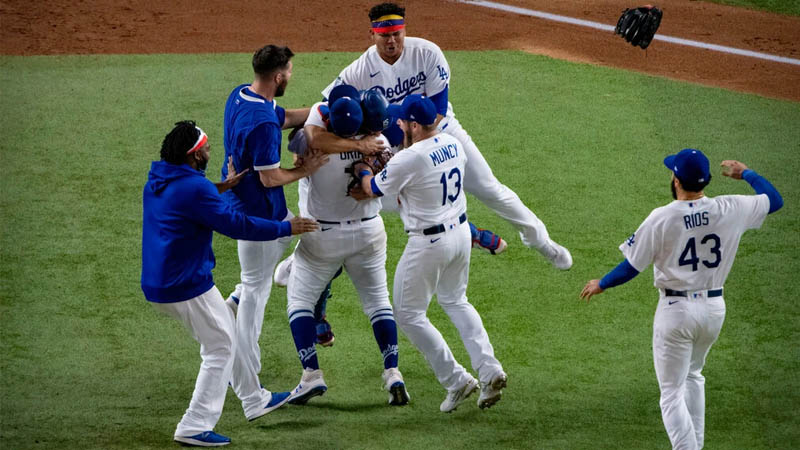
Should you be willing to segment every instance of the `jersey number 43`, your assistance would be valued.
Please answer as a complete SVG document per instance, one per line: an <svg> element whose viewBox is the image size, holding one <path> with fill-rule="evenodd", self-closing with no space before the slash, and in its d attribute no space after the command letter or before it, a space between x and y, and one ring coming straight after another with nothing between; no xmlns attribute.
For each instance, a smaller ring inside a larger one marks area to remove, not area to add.
<svg viewBox="0 0 800 450"><path fill-rule="evenodd" d="M716 234L712 233L705 236L700 240L700 245L710 245L709 251L714 257L714 261L704 260L701 261L697 255L696 245L694 237L690 238L687 243L679 258L679 266L692 265L692 272L697 271L700 261L707 268L714 268L718 266L721 260L721 250L720 252L721 243L720 239Z"/></svg>

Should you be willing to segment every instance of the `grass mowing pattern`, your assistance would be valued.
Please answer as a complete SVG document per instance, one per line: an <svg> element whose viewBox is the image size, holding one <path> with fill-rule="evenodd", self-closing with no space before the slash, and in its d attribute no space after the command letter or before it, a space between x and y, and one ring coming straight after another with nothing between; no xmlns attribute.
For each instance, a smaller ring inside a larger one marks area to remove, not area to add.
<svg viewBox="0 0 800 450"><path fill-rule="evenodd" d="M657 298L650 271L585 305L576 298L585 280L601 276L622 259L616 248L654 208L669 201L669 173L660 162L666 154L688 146L701 147L715 164L726 158L740 159L774 182L787 204L758 231L745 234L726 289L729 317L707 363L707 442L715 448L790 448L800 441L800 424L795 412L800 401L798 311L791 287L799 268L798 155L800 105L593 66L574 64L518 52L449 52L454 110L502 181L517 192L546 224L553 238L570 248L576 263L570 272L559 272L521 244L510 226L470 197L470 220L507 238L511 247L500 257L474 252L468 296L481 314L497 353L511 379L502 403L488 411L478 411L473 398L450 416L437 412L444 393L422 357L402 335L400 363L413 401L407 408L389 408L380 382L381 360L367 319L346 276L336 280L328 314L338 343L318 352L330 391L305 407L287 407L248 425L235 395L229 394L217 431L232 437L237 448L487 448L669 448L658 410L658 389L651 361L651 324ZM153 312L139 290L141 191L151 159L157 158L161 140L176 120L193 119L209 133L212 150L209 178L217 179L222 160L222 115L226 96L236 84L250 81L249 54L205 55L2 57L0 77L3 176L0 299L1 390L0 436L8 448L165 448L190 398L199 362L197 345L177 322ZM288 390L298 382L300 371L285 314L285 290L273 289L262 337L263 384L273 390ZM298 54L292 83L281 105L309 106L320 98L319 92L356 54ZM217 284L225 295L239 279L235 242L218 234L215 240ZM405 241L399 216L386 215L390 278ZM429 312L463 365L470 363L453 326L434 302ZM747 184L724 178L716 171L707 194L752 193ZM290 206L296 204L296 187L286 188Z"/></svg>

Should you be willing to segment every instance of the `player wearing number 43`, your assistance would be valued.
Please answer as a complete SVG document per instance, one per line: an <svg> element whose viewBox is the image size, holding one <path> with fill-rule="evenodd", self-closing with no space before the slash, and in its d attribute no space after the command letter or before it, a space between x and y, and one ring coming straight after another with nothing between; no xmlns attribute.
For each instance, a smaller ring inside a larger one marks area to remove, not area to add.
<svg viewBox="0 0 800 450"><path fill-rule="evenodd" d="M671 188L675 201L652 211L638 229L619 247L626 259L600 280L590 280L580 294L587 300L607 289L629 281L652 263L654 267L654 283L660 294L653 325L653 357L661 394L660 400L663 422L674 449L699 449L703 447L705 405L703 368L707 354L719 335L725 316L723 285L732 266L741 236L746 230L759 228L767 215L781 208L784 202L776 189L765 179L738 161L728 160L722 162L723 174L735 179L745 179L758 195L724 195L711 198L704 196L703 190L710 180L709 161L700 150L685 149L675 155L668 156L663 162L672 172Z"/></svg>
<svg viewBox="0 0 800 450"><path fill-rule="evenodd" d="M453 136L439 132L436 127L436 107L430 99L412 93L399 105L390 105L390 115L398 118L405 135L407 147L392 158L383 170L374 176L369 166L364 163L354 166L354 172L360 175L362 190L369 196L398 195L401 218L408 233L408 242L396 268L393 289L395 320L414 345L423 353L439 381L448 393L439 410L451 412L478 387L478 381L456 361L446 342L427 317L426 313L433 294L437 295L438 302L456 327L469 354L473 369L478 372L482 387L478 403L481 408L489 407L498 402L508 379L496 357L479 314L467 300L466 293L469 271L471 236L466 214L466 202L461 180L467 163L467 155L461 142Z"/></svg>

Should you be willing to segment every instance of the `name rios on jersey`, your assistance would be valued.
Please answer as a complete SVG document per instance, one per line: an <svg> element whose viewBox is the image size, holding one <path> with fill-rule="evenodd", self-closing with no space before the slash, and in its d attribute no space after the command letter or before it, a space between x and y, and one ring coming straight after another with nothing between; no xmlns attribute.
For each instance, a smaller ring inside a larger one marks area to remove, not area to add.
<svg viewBox="0 0 800 450"><path fill-rule="evenodd" d="M458 156L458 146L453 143L445 146L441 146L429 154L429 156L433 163L434 167L450 159L454 158Z"/></svg>
<svg viewBox="0 0 800 450"><path fill-rule="evenodd" d="M424 86L427 78L424 72L420 71L419 73L405 80L398 77L397 82L393 87L385 87L378 85L371 88L377 90L383 94L390 103L397 103L402 101L406 96L419 90Z"/></svg>

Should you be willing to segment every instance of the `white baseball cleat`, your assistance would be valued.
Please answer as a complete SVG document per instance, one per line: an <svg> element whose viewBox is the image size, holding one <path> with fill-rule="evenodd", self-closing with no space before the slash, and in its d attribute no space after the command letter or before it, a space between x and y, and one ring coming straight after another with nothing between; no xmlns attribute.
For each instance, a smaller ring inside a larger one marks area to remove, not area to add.
<svg viewBox="0 0 800 450"><path fill-rule="evenodd" d="M569 251L564 247L550 240L547 244L539 250L557 269L564 270L570 269L573 263L572 257Z"/></svg>
<svg viewBox="0 0 800 450"><path fill-rule="evenodd" d="M307 403L312 397L323 395L327 390L327 386L324 381L323 377L323 373L321 369L312 370L310 369L304 369L300 382L294 390L292 391L288 401L290 404L303 405Z"/></svg>
<svg viewBox="0 0 800 450"><path fill-rule="evenodd" d="M502 371L494 376L489 383L484 384L481 388L481 392L477 403L479 408L483 409L491 407L501 399L502 393L502 389L506 387L507 383L507 375Z"/></svg>
<svg viewBox="0 0 800 450"><path fill-rule="evenodd" d="M273 278L274 284L280 287L286 287L288 284L293 262L293 258L294 254L293 253L278 264L275 270Z"/></svg>
<svg viewBox="0 0 800 450"><path fill-rule="evenodd" d="M226 300L225 299L225 304L232 310L235 317L238 312L238 306L240 301L242 289L242 284L237 284L234 290Z"/></svg>
<svg viewBox="0 0 800 450"><path fill-rule="evenodd" d="M406 389L402 375L397 368L384 369L383 375L384 389L389 392L388 403L394 406L402 406L408 404L410 397Z"/></svg>
<svg viewBox="0 0 800 450"><path fill-rule="evenodd" d="M440 405L440 412L451 412L457 409L458 406L469 396L478 389L479 383L474 377L470 377L470 379L461 387L453 391L449 391L444 401Z"/></svg>

